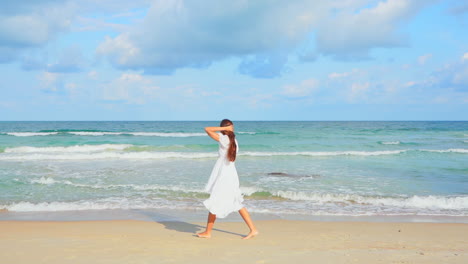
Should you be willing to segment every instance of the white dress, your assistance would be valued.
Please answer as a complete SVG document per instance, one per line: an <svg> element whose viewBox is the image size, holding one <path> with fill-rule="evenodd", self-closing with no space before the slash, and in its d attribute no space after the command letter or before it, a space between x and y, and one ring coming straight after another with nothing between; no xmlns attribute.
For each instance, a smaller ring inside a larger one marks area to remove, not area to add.
<svg viewBox="0 0 468 264"><path fill-rule="evenodd" d="M244 206L242 205L243 199L239 186L239 181L237 171L235 166L235 162L230 162L227 158L227 151L229 147L230 140L227 135L219 134L219 155L212 171L208 182L205 188L206 192L210 193L209 199L205 200L204 203L205 207L213 214L214 214L219 218L223 218L232 212L242 209Z"/></svg>

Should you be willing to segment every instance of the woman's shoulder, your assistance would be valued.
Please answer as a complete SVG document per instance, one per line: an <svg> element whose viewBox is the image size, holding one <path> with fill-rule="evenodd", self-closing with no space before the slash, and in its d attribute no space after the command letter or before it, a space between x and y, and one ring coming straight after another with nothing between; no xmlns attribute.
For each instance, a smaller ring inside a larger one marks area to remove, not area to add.
<svg viewBox="0 0 468 264"><path fill-rule="evenodd" d="M222 142L229 142L229 138L228 136L221 133L219 133L219 141Z"/></svg>

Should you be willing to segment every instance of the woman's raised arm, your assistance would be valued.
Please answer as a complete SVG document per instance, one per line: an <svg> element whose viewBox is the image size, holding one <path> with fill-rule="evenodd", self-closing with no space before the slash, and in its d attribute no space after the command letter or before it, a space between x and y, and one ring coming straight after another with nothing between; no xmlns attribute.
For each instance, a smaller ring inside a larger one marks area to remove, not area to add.
<svg viewBox="0 0 468 264"><path fill-rule="evenodd" d="M224 127L205 127L205 132L212 138L217 141L219 141L219 135L215 132L220 131L232 131L234 130L233 126L228 126Z"/></svg>

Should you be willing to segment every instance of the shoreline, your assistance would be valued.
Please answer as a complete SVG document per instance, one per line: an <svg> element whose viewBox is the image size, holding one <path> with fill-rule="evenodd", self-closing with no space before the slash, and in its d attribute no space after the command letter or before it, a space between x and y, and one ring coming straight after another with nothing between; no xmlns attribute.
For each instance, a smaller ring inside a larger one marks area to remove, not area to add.
<svg viewBox="0 0 468 264"><path fill-rule="evenodd" d="M0 210L0 222L5 221L53 221L57 222L64 221L112 221L131 220L151 222L157 222L161 221L172 222L202 222L206 221L208 211L191 209L190 210L174 209L110 209L108 210L88 210L41 212L12 212L5 210ZM261 220L309 221L316 222L370 222L393 223L453 223L468 224L468 216L431 216L425 215L421 216L417 215L367 215L357 216L335 215L315 215L271 214L259 213L255 212L250 212L254 221ZM233 212L227 217L217 221L228 222L244 222L237 212Z"/></svg>
<svg viewBox="0 0 468 264"><path fill-rule="evenodd" d="M468 224L450 223L340 222L326 222L279 220L259 220L255 223L260 231L260 235L247 241L239 239L249 231L243 222L216 222L211 239L202 239L195 237L195 233L204 229L204 222L139 221L135 220L104 220L102 221L76 221L72 222L34 221L0 221L0 259L6 263L140 263L286 263L417 263L466 263L468 259Z"/></svg>

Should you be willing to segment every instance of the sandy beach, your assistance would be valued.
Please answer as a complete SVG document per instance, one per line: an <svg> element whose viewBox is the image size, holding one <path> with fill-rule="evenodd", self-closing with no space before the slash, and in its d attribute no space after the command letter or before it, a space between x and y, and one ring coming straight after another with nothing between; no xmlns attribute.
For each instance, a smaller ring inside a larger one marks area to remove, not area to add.
<svg viewBox="0 0 468 264"><path fill-rule="evenodd" d="M276 220L256 221L261 234L250 240L240 240L247 231L243 222L217 222L212 239L201 239L194 236L195 232L203 230L204 223L138 221L134 220L114 220L112 221L71 221L67 222L39 221L0 221L0 259L2 263L198 263L433 263L468 263L468 224L446 223L389 223L367 222L327 222Z"/></svg>

